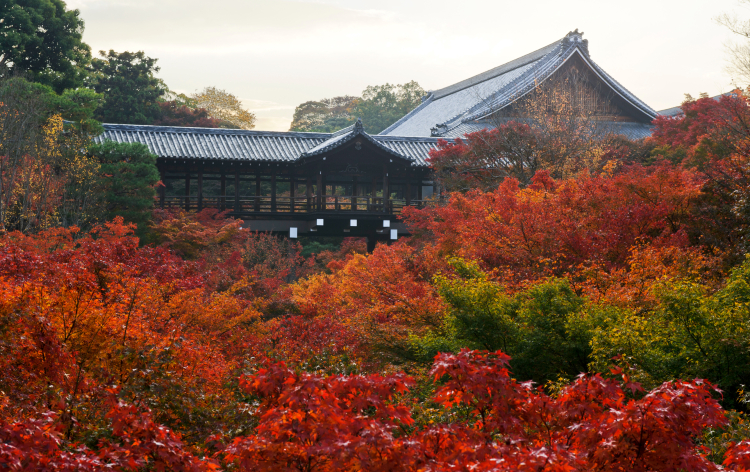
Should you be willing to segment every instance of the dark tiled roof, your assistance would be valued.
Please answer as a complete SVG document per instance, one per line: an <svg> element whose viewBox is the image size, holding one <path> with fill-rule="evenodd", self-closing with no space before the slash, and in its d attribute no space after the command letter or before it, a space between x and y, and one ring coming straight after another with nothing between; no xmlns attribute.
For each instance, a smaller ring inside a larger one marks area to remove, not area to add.
<svg viewBox="0 0 750 472"><path fill-rule="evenodd" d="M673 117L678 117L684 114L681 106L677 106L658 111L658 114L662 116ZM729 96L734 94L734 92L729 92L721 94L711 97L715 102L720 100L722 96Z"/></svg>
<svg viewBox="0 0 750 472"><path fill-rule="evenodd" d="M577 54L605 82L621 97L641 113L645 121L650 121L657 113L611 77L595 63L589 57L587 40L582 39L582 33L575 31L567 34L564 38L534 52L486 72L448 87L430 93L419 106L381 133L389 135L412 136L430 136L432 128L443 125L450 129L464 123L480 119L505 107L531 91L539 84L548 78L568 60Z"/></svg>
<svg viewBox="0 0 750 472"><path fill-rule="evenodd" d="M630 122L601 122L601 128L600 126L601 132L619 135L623 136L631 140L637 140L646 138L651 136L654 127L650 124Z"/></svg>
<svg viewBox="0 0 750 472"><path fill-rule="evenodd" d="M93 140L98 143L108 140L119 142L139 142L148 146L151 152L162 158L207 159L276 162L293 162L300 158L323 153L342 145L357 135L361 135L385 151L411 161L417 166L426 166L429 151L436 146L437 138L394 137L390 136L371 136L355 125L332 134L326 133L278 132L222 129L110 124L104 124L104 133Z"/></svg>
<svg viewBox="0 0 750 472"><path fill-rule="evenodd" d="M636 140L645 138L651 135L653 126L649 124L630 122L622 122L601 121L593 123L596 125L596 132L603 134L611 134L620 135L632 140ZM440 137L451 139L464 136L465 134L475 132L483 129L495 127L487 121L473 122L460 123L452 128L446 130Z"/></svg>
<svg viewBox="0 0 750 472"><path fill-rule="evenodd" d="M682 109L680 106L676 106L678 107L674 107L663 110L658 111L658 114L662 116L668 116L672 117L677 116L683 114Z"/></svg>

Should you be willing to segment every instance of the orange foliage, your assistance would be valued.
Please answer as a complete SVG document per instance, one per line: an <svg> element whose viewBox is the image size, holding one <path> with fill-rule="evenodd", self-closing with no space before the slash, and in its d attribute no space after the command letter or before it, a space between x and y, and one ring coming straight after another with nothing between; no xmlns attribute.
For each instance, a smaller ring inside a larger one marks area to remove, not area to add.
<svg viewBox="0 0 750 472"><path fill-rule="evenodd" d="M648 168L636 166L627 168L611 177L607 175L594 176L582 175L574 179L558 181L552 179L543 171L538 172L529 187L522 190L514 179L507 179L493 192L472 191L467 194L452 194L448 205L423 211L408 209L404 213L407 222L425 235L428 250L438 254L448 254L479 261L509 287L521 287L550 276L570 277L574 283L583 283L591 270L607 273L628 268L633 248L640 245L683 248L689 246L684 227L688 221L690 202L700 193L701 180L695 173L664 164Z"/></svg>
<svg viewBox="0 0 750 472"><path fill-rule="evenodd" d="M398 243L391 245L379 245L371 256L356 254L348 257L347 261L337 264L342 267L331 274L318 274L296 284L293 289L293 299L300 311L309 316L322 316L339 320L372 342L383 343L387 345L397 343L410 333L419 332L425 328L438 326L443 315L443 303L431 283L437 263L407 244ZM336 265L328 264L335 269Z"/></svg>
<svg viewBox="0 0 750 472"><path fill-rule="evenodd" d="M123 396L139 403L153 404L161 401L166 389L179 385L180 394L194 401L193 407L216 408L209 403L221 402L226 377L235 367L235 361L225 353L224 344L230 331L236 337L238 327L258 318L259 314L245 301L218 293L205 292L202 288L204 282L196 269L163 249L139 248L131 228L117 220L82 238L73 239L76 229L48 231L37 236L15 234L5 239L0 249L0 313L2 325L10 328L2 333L0 364L2 389L10 402L5 414L17 418L25 418L44 408L57 411L69 437L85 433L77 428L91 428L105 407L100 398L104 387L111 383L123 386ZM178 426L182 412L162 411L160 416Z"/></svg>

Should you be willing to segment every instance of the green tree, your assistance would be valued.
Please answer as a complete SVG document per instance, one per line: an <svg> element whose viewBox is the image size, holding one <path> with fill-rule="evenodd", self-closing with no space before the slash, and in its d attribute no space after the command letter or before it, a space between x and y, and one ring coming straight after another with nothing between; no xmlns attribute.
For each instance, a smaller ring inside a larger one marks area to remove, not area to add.
<svg viewBox="0 0 750 472"><path fill-rule="evenodd" d="M0 157L0 221L3 229L29 232L56 225L69 226L74 224L85 229L96 221L101 212L98 188L99 174L98 163L89 158L85 151L89 144L91 136L101 133L102 127L91 117L100 100L99 94L86 89L68 90L58 96L49 86L30 82L20 77L0 79Z"/></svg>
<svg viewBox="0 0 750 472"><path fill-rule="evenodd" d="M736 407L737 392L750 383L750 277L750 257L744 263L734 269L721 289L712 294L712 288L690 280L665 280L656 290L659 303L653 311L638 313L628 310L613 310L592 338L594 367L598 370L607 369L613 357L619 355L634 368L635 378L647 387L671 380L697 377L707 379L725 391L725 402Z"/></svg>
<svg viewBox="0 0 750 472"><path fill-rule="evenodd" d="M91 66L93 73L91 78L92 86L95 91L104 95L104 101L97 113L97 120L108 123L141 124L149 124L160 117L161 113L158 101L167 91L162 81L154 76L160 69L156 65L157 59L147 57L143 51L132 53L127 51L120 53L111 50L107 53L100 51L101 59L96 58L92 60Z"/></svg>
<svg viewBox="0 0 750 472"><path fill-rule="evenodd" d="M378 86L369 86L363 91L362 98L357 104L355 111L356 116L361 118L366 131L371 134L379 133L402 117L421 103L421 99L425 94L424 90L415 80L405 84L393 85L388 83Z"/></svg>
<svg viewBox="0 0 750 472"><path fill-rule="evenodd" d="M354 123L357 118L353 111L360 98L350 96L341 96L328 99L323 99L319 101L308 101L296 107L292 123L289 131L318 132L331 133L348 126Z"/></svg>
<svg viewBox="0 0 750 472"><path fill-rule="evenodd" d="M32 81L51 86L59 94L65 89L73 89L81 86L87 74L86 67L91 59L90 47L82 41L84 23L78 10L68 10L63 0L3 0L0 5L0 75L15 73L27 74Z"/></svg>
<svg viewBox="0 0 750 472"><path fill-rule="evenodd" d="M492 351L501 350L512 357L511 363L514 374L521 380L533 380L541 384L556 380L561 376L569 379L588 370L591 350L589 346L594 327L598 325L598 311L592 310L585 300L575 294L565 279L554 279L535 285L524 291L511 296L475 264L459 259L452 259L450 264L455 274L450 276L438 275L434 280L437 289L450 308L442 326L425 336L412 338L413 349L420 361L430 362L438 352L458 352L461 348L479 349Z"/></svg>
<svg viewBox="0 0 750 472"><path fill-rule="evenodd" d="M308 101L296 107L290 131L319 132L330 133L349 126L355 122L357 118L361 118L366 131L371 134L377 134L395 122L419 104L425 92L417 82L412 81L405 84L397 85L387 83L383 85L369 86L363 91L362 97L342 96L316 101Z"/></svg>
<svg viewBox="0 0 750 472"><path fill-rule="evenodd" d="M141 236L146 231L154 201L155 193L155 187L160 180L159 172L156 166L156 156L150 152L146 145L139 143L117 143L110 140L103 143L91 146L89 152L98 159L101 166L101 172L104 177L104 197L107 207L107 219L111 219L117 216L122 216L127 222L137 223Z"/></svg>

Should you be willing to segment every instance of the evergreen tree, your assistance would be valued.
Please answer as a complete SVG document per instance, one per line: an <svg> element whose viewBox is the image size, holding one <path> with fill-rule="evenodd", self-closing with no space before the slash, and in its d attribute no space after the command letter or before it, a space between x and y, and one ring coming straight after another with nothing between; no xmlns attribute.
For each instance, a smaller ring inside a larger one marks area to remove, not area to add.
<svg viewBox="0 0 750 472"><path fill-rule="evenodd" d="M27 74L32 81L51 86L58 94L67 89L73 89L81 86L87 74L85 68L91 60L90 47L82 41L84 23L78 10L67 10L65 2L61 0L3 0L0 4L0 70L0 76L15 73Z"/></svg>
<svg viewBox="0 0 750 472"><path fill-rule="evenodd" d="M146 56L143 51L132 53L127 51L120 53L111 50L107 53L100 51L101 59L94 59L92 63L93 77L92 76L93 87L96 92L104 94L105 98L104 102L97 112L97 119L106 123L139 124L150 124L161 116L161 112L158 101L167 91L162 81L153 75L160 70L156 65L157 59Z"/></svg>
<svg viewBox="0 0 750 472"><path fill-rule="evenodd" d="M147 226L156 193L155 186L161 180L156 165L156 156L150 152L146 145L139 143L119 143L108 141L102 144L94 145L90 148L90 153L98 158L101 166L101 172L104 177L105 199L107 203L107 219L111 219L117 216L121 216L128 222L137 223L141 235Z"/></svg>

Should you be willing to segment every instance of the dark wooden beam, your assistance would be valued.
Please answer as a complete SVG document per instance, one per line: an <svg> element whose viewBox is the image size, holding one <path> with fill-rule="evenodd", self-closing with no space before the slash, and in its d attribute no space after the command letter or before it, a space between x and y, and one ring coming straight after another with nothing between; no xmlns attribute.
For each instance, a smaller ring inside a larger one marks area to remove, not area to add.
<svg viewBox="0 0 750 472"><path fill-rule="evenodd" d="M220 208L222 212L223 211L226 210L226 176L224 171L222 169L221 174L220 188L221 198Z"/></svg>
<svg viewBox="0 0 750 472"><path fill-rule="evenodd" d="M198 197L197 210L200 212L203 208L203 171L202 167L199 171L198 176Z"/></svg>
<svg viewBox="0 0 750 472"><path fill-rule="evenodd" d="M241 206L239 198L240 196L239 190L240 184L240 175L238 170L235 170L234 181L234 211L238 213L241 209Z"/></svg>
<svg viewBox="0 0 750 472"><path fill-rule="evenodd" d="M318 167L316 196L317 194L317 208L320 212L323 208L322 206L324 190L323 189L323 183L322 168Z"/></svg>
<svg viewBox="0 0 750 472"><path fill-rule="evenodd" d="M185 210L188 211L190 210L190 174L191 173L187 172L185 178Z"/></svg>
<svg viewBox="0 0 750 472"><path fill-rule="evenodd" d="M350 207L350 210L354 211L357 210L357 177L355 176L353 177L352 178L352 195Z"/></svg>
<svg viewBox="0 0 750 472"><path fill-rule="evenodd" d="M384 212L388 214L389 208L389 184L388 165L384 163L383 168L383 200Z"/></svg>
<svg viewBox="0 0 750 472"><path fill-rule="evenodd" d="M276 192L276 169L274 168L271 173L271 212L276 212Z"/></svg>
<svg viewBox="0 0 750 472"><path fill-rule="evenodd" d="M294 168L292 167L289 171L289 175L290 197L290 212L295 212L295 179Z"/></svg>
<svg viewBox="0 0 750 472"><path fill-rule="evenodd" d="M309 174L306 177L306 192L307 206L307 210L308 212L312 210L312 180Z"/></svg>
<svg viewBox="0 0 750 472"><path fill-rule="evenodd" d="M255 213L260 211L260 197L261 189L260 170L259 165L255 172L255 189L254 208Z"/></svg>

